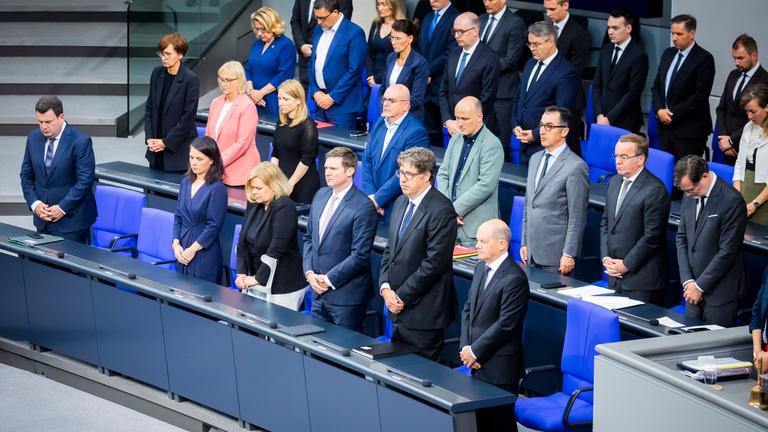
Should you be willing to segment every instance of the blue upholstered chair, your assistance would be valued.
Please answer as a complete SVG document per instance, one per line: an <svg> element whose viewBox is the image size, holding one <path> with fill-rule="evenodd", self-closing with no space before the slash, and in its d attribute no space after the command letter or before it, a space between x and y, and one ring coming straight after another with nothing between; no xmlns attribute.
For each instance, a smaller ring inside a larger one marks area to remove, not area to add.
<svg viewBox="0 0 768 432"><path fill-rule="evenodd" d="M303 306L301 313L305 315L311 315L312 299L312 295L313 291L312 290L308 285L305 291L305 296Z"/></svg>
<svg viewBox="0 0 768 432"><path fill-rule="evenodd" d="M650 111L648 118L647 130L647 134L649 142L649 147L657 149L660 147L660 139L658 134L657 125L658 121L655 116L655 109L652 105Z"/></svg>
<svg viewBox="0 0 768 432"><path fill-rule="evenodd" d="M204 126L197 126L196 129L198 138L205 135L206 127Z"/></svg>
<svg viewBox="0 0 768 432"><path fill-rule="evenodd" d="M509 142L511 153L511 162L516 164L520 164L521 160L521 144L519 140L512 133L510 140L510 144Z"/></svg>
<svg viewBox="0 0 768 432"><path fill-rule="evenodd" d="M362 173L363 167L361 161L358 160L357 168L353 177L353 183L356 187L362 191L363 187L362 180Z"/></svg>
<svg viewBox="0 0 768 432"><path fill-rule="evenodd" d="M714 162L709 162L708 165L710 171L716 173L717 177L731 184L732 184L733 180L734 171L734 167L726 164Z"/></svg>
<svg viewBox="0 0 768 432"><path fill-rule="evenodd" d="M593 123L596 123L596 115L594 110L593 97L593 89L592 84L589 85L588 94L584 115L584 121L586 125L585 129L588 137Z"/></svg>
<svg viewBox="0 0 768 432"><path fill-rule="evenodd" d="M385 303L383 306L383 334L377 338L378 341L383 342L387 342L391 341L393 330L392 321L388 319L388 310Z"/></svg>
<svg viewBox="0 0 768 432"><path fill-rule="evenodd" d="M674 156L664 151L653 148L649 148L649 153L648 160L646 164L646 168L663 182L667 189L668 193L672 194L673 182Z"/></svg>
<svg viewBox="0 0 768 432"><path fill-rule="evenodd" d="M520 255L520 250L522 238L522 229L523 215L525 204L525 196L514 196L509 225L511 232L510 248L509 252L513 259L518 262L522 262Z"/></svg>
<svg viewBox="0 0 768 432"><path fill-rule="evenodd" d="M136 239L138 235L141 212L146 203L146 197L143 193L122 188L98 184L95 189L95 198L97 206L98 216L92 228L92 246L117 252L126 255L131 255L136 248Z"/></svg>
<svg viewBox="0 0 768 432"><path fill-rule="evenodd" d="M613 156L616 144L620 136L630 133L628 130L606 125L594 124L591 127L589 137L586 148L585 159L589 167L589 180L592 182L603 182L616 172L615 163Z"/></svg>
<svg viewBox="0 0 768 432"><path fill-rule="evenodd" d="M370 89L370 99L369 97L367 116L368 130L371 130L372 127L381 116L382 108L380 98L380 94L381 84L374 84ZM367 82L366 85L367 88Z"/></svg>
<svg viewBox="0 0 768 432"><path fill-rule="evenodd" d="M143 208L141 212L141 217L137 242L137 258L143 261L172 270L175 269L175 256L172 249L174 216L173 213L153 208Z"/></svg>
<svg viewBox="0 0 768 432"><path fill-rule="evenodd" d="M242 226L241 224L235 224L233 234L232 247L230 253L229 265L230 273L230 287L233 289L238 290L237 285L236 287L235 282L237 275L237 248L239 240L239 237Z"/></svg>
<svg viewBox="0 0 768 432"><path fill-rule="evenodd" d="M593 416L593 394L595 345L614 342L620 339L618 316L612 312L599 306L576 299L570 299L567 308L567 325L560 369L562 373L562 390L550 396L518 399L515 408L516 417L518 422L528 428L545 431L564 431L591 425ZM533 373L556 369L556 365L528 368L522 382Z"/></svg>
<svg viewBox="0 0 768 432"><path fill-rule="evenodd" d="M714 122L712 140L711 144L712 150L712 162L725 163L725 156L719 146L719 138L718 140L719 130L716 122Z"/></svg>

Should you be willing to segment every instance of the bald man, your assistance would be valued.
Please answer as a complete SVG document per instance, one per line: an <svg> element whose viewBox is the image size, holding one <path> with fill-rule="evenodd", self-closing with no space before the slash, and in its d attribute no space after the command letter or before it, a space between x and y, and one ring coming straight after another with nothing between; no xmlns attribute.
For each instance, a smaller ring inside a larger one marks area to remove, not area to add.
<svg viewBox="0 0 768 432"><path fill-rule="evenodd" d="M479 226L484 222L499 216L498 201L498 184L504 158L504 153L500 141L484 124L483 108L479 100L471 96L467 96L458 102L455 109L455 119L457 132L451 138L442 163L437 174L437 189L450 199L457 214L458 233L457 240L462 246L473 246L476 241L476 233Z"/></svg>

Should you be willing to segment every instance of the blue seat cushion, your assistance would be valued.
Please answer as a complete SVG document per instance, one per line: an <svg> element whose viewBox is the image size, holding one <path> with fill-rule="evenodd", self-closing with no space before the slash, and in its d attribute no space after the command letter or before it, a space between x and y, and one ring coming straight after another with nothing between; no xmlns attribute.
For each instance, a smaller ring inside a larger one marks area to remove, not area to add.
<svg viewBox="0 0 768 432"><path fill-rule="evenodd" d="M461 366L454 368L454 370L464 375L471 376L471 369L468 367L464 365L461 365Z"/></svg>
<svg viewBox="0 0 768 432"><path fill-rule="evenodd" d="M526 427L538 430L547 431L564 431L569 430L562 424L562 416L570 396L563 393L556 393L547 397L527 398L519 398L515 404L515 414L518 422ZM593 410L592 405L578 398L574 404L570 413L569 422L591 422L593 417Z"/></svg>

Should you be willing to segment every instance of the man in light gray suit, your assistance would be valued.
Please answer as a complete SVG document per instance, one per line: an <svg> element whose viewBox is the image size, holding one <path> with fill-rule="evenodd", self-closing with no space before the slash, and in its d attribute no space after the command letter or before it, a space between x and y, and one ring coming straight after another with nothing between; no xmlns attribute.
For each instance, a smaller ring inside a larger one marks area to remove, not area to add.
<svg viewBox="0 0 768 432"><path fill-rule="evenodd" d="M477 228L484 222L498 217L498 184L504 156L500 140L483 124L483 114L481 102L473 96L468 96L457 102L454 113L459 133L452 136L437 175L437 189L452 201L457 217L458 230L457 239L460 245L475 247Z"/></svg>
<svg viewBox="0 0 768 432"><path fill-rule="evenodd" d="M586 163L569 149L566 143L570 113L566 108L551 106L546 108L539 125L542 145L545 149L536 153L530 158L524 209L520 255L525 264L566 275L571 273L575 267L575 261L580 252L585 224L589 191L588 170Z"/></svg>

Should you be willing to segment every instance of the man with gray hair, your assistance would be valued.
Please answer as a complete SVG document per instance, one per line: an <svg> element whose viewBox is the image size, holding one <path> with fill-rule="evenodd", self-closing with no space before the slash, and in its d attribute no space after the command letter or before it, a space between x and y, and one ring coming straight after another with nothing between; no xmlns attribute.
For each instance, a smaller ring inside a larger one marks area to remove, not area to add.
<svg viewBox="0 0 768 432"><path fill-rule="evenodd" d="M521 161L527 165L531 155L541 150L539 123L546 107L554 105L572 110L576 105L580 92L579 87L580 83L575 67L558 52L556 30L550 21L541 21L530 25L528 33L528 45L532 54L532 59L528 60L521 77L520 88L513 120L513 133L521 143ZM571 141L579 141L576 137L569 140L569 148L579 156L581 151Z"/></svg>
<svg viewBox="0 0 768 432"><path fill-rule="evenodd" d="M394 203L389 229L388 241L381 260L380 291L389 312L389 317L394 323L392 340L405 342L416 347L420 355L433 360L438 360L444 341L444 330L454 319L455 297L452 285L452 254L457 232L456 215L450 200L432 187L436 163L434 153L427 148L415 147L401 153L398 158L399 168L397 172L403 193Z"/></svg>

